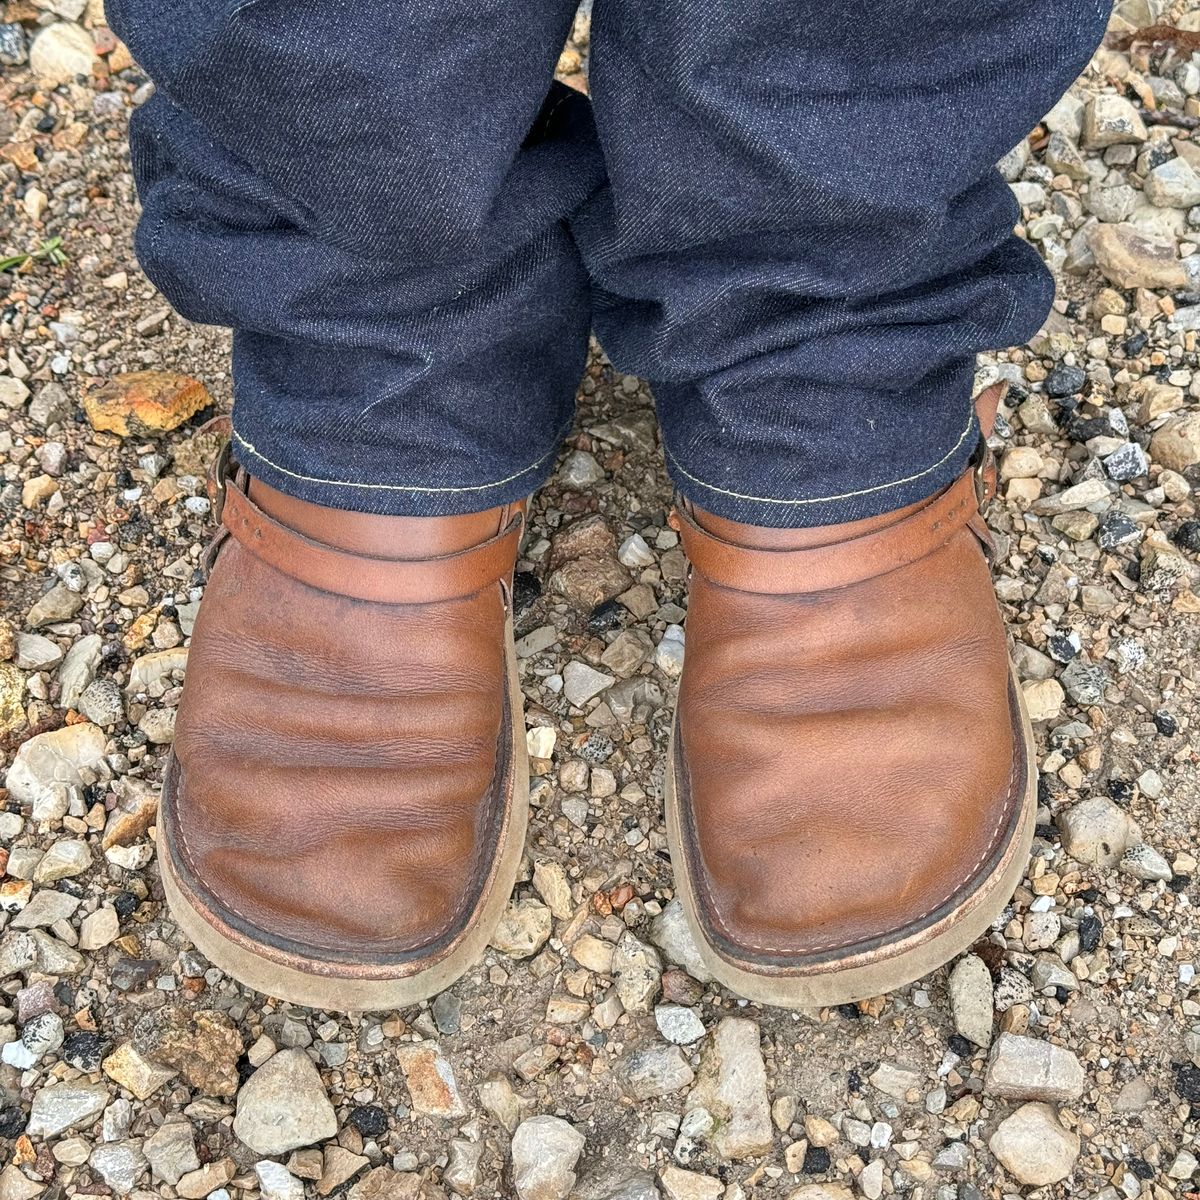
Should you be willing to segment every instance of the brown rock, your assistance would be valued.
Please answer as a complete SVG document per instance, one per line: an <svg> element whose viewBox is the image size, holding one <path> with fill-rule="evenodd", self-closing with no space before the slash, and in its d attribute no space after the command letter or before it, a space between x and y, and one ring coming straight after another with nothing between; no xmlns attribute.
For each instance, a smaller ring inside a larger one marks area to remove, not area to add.
<svg viewBox="0 0 1200 1200"><path fill-rule="evenodd" d="M401 1046L397 1051L397 1056L409 1090L414 1110L424 1115L441 1118L460 1119L467 1115L467 1109L462 1099L450 1064L435 1043L420 1043Z"/></svg>
<svg viewBox="0 0 1200 1200"><path fill-rule="evenodd" d="M548 581L551 589L579 608L590 609L625 592L630 587L631 577L626 568L615 558L589 558L575 560L565 564L553 572Z"/></svg>
<svg viewBox="0 0 1200 1200"><path fill-rule="evenodd" d="M1174 241L1150 235L1130 223L1114 224L1097 224L1090 234L1089 245L1100 269L1107 279L1119 287L1178 288L1187 285L1186 271L1177 256Z"/></svg>
<svg viewBox="0 0 1200 1200"><path fill-rule="evenodd" d="M113 846L128 845L144 836L156 819L158 809L159 791L138 780L127 779L121 796L107 819L101 845L106 851Z"/></svg>
<svg viewBox="0 0 1200 1200"><path fill-rule="evenodd" d="M146 1058L178 1070L192 1087L205 1094L216 1096L233 1096L239 1085L237 1062L244 1050L241 1035L227 1016L215 1010L190 1011L176 1006L168 1006L146 1015L135 1026L132 1040L136 1049Z"/></svg>
<svg viewBox="0 0 1200 1200"><path fill-rule="evenodd" d="M1200 462L1200 412L1192 412L1171 418L1154 434L1150 444L1150 454L1154 461L1167 468L1181 473Z"/></svg>
<svg viewBox="0 0 1200 1200"><path fill-rule="evenodd" d="M95 430L112 432L124 437L153 436L176 428L193 415L212 404L212 400L203 384L191 377L163 371L142 371L119 376L87 391L83 397L82 404L89 421Z"/></svg>
<svg viewBox="0 0 1200 1200"><path fill-rule="evenodd" d="M603 516L593 515L575 521L559 529L552 538L547 564L551 572L566 563L581 558L597 558L616 557L618 547L615 536Z"/></svg>

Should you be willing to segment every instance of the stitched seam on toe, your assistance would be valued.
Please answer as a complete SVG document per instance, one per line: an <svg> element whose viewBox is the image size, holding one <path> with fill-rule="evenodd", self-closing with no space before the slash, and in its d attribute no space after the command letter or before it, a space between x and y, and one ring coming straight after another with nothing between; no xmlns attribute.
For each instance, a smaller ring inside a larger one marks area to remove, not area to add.
<svg viewBox="0 0 1200 1200"><path fill-rule="evenodd" d="M864 939L839 939L801 946L779 946L746 941L734 934L722 919L706 874L702 869L696 872L714 924L733 945L759 952L798 955L848 948L857 944ZM984 851L968 871L964 882L958 884L922 913L900 925L873 936L886 938L901 932L907 927L921 922L948 901L965 886L969 884L984 861L993 850L996 837L1007 813L1016 788L1022 756L1018 751L1020 746L1018 741L1014 747L1013 764L1005 796L1005 803L1000 806L1000 812L989 834Z"/></svg>

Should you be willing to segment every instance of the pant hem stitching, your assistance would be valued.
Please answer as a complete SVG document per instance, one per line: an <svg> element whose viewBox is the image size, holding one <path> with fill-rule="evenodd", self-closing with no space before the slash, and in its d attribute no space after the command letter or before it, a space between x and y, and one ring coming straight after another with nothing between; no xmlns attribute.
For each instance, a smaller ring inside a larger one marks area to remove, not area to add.
<svg viewBox="0 0 1200 1200"><path fill-rule="evenodd" d="M566 430L561 433L549 450L527 466L503 478L482 484L467 484L452 486L430 486L376 483L332 479L314 476L294 471L273 461L242 436L234 429L232 433L233 439L243 451L265 464L271 469L297 481L330 487L360 490L431 494L446 494L489 491L513 482L545 465L556 453Z"/></svg>
<svg viewBox="0 0 1200 1200"><path fill-rule="evenodd" d="M952 459L961 449L976 425L975 415L972 410L966 427L952 448L938 461L925 469L900 479L844 493L817 497L786 499L741 493L706 482L689 472L666 445L663 451L676 470L690 482L702 488L737 500L765 504L787 506L803 506L848 500L902 486L916 481L937 471Z"/></svg>

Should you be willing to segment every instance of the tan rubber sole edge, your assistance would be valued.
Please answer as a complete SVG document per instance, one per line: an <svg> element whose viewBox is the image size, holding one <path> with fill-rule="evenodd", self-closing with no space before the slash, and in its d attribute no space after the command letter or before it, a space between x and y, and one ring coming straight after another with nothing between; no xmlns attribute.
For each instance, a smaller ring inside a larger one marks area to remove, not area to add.
<svg viewBox="0 0 1200 1200"><path fill-rule="evenodd" d="M513 641L512 613L506 623L506 657L513 739L513 795L489 885L463 937L449 952L430 965L391 979L366 980L306 971L281 964L228 938L197 909L172 869L170 851L164 845L159 854L160 872L170 914L194 945L211 963L242 984L274 998L301 1005L340 1012L355 1012L397 1008L421 1002L445 990L481 959L510 898L516 880L524 847L528 817L529 776L523 702Z"/></svg>
<svg viewBox="0 0 1200 1200"><path fill-rule="evenodd" d="M952 960L979 939L1011 899L1027 867L1036 821L1037 765L1032 729L1018 682L1012 674L1028 764L1020 823L1004 857L990 876L960 906L937 923L938 933L922 941L915 934L913 947L888 954L864 965L829 969L797 976L746 969L726 959L708 940L700 923L681 836L680 814L674 774L674 735L669 748L665 784L665 804L668 841L676 882L676 890L700 957L717 981L732 992L754 1002L785 1008L810 1008L840 1005L878 996L913 983Z"/></svg>

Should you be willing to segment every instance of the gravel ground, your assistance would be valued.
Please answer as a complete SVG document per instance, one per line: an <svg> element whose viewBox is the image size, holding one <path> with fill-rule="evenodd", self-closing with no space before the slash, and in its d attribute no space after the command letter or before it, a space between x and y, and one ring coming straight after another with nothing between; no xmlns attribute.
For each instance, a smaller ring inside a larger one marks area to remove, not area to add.
<svg viewBox="0 0 1200 1200"><path fill-rule="evenodd" d="M1200 705L1197 700L1200 442L1200 10L1148 0L1121 2L1114 31L1168 22L1185 34L1101 50L1071 93L1001 165L1024 207L1023 228L1061 281L1055 312L1031 345L980 360L979 383L1012 383L997 439L1003 485L988 516L1001 545L995 576L1039 738L1042 807L1029 870L1008 911L971 954L909 989L843 1009L795 1013L757 1009L710 983L680 927L658 803L671 697L684 652L685 574L647 390L594 353L580 391L580 415L553 482L536 497L516 590L535 797L528 859L507 920L483 963L428 1007L350 1017L289 1007L237 987L193 950L165 914L155 855L154 804L200 588L199 554L212 529L202 477L216 443L198 427L230 402L226 334L177 319L135 265L130 238L136 207L125 142L126 118L148 85L87 0L7 0L0 50L0 255L62 244L0 278L0 769L0 1200L106 1194L287 1200L307 1196L649 1200L1039 1197L1197 1197L1200 995L1195 978ZM581 87L587 32L583 18L559 68Z"/></svg>

